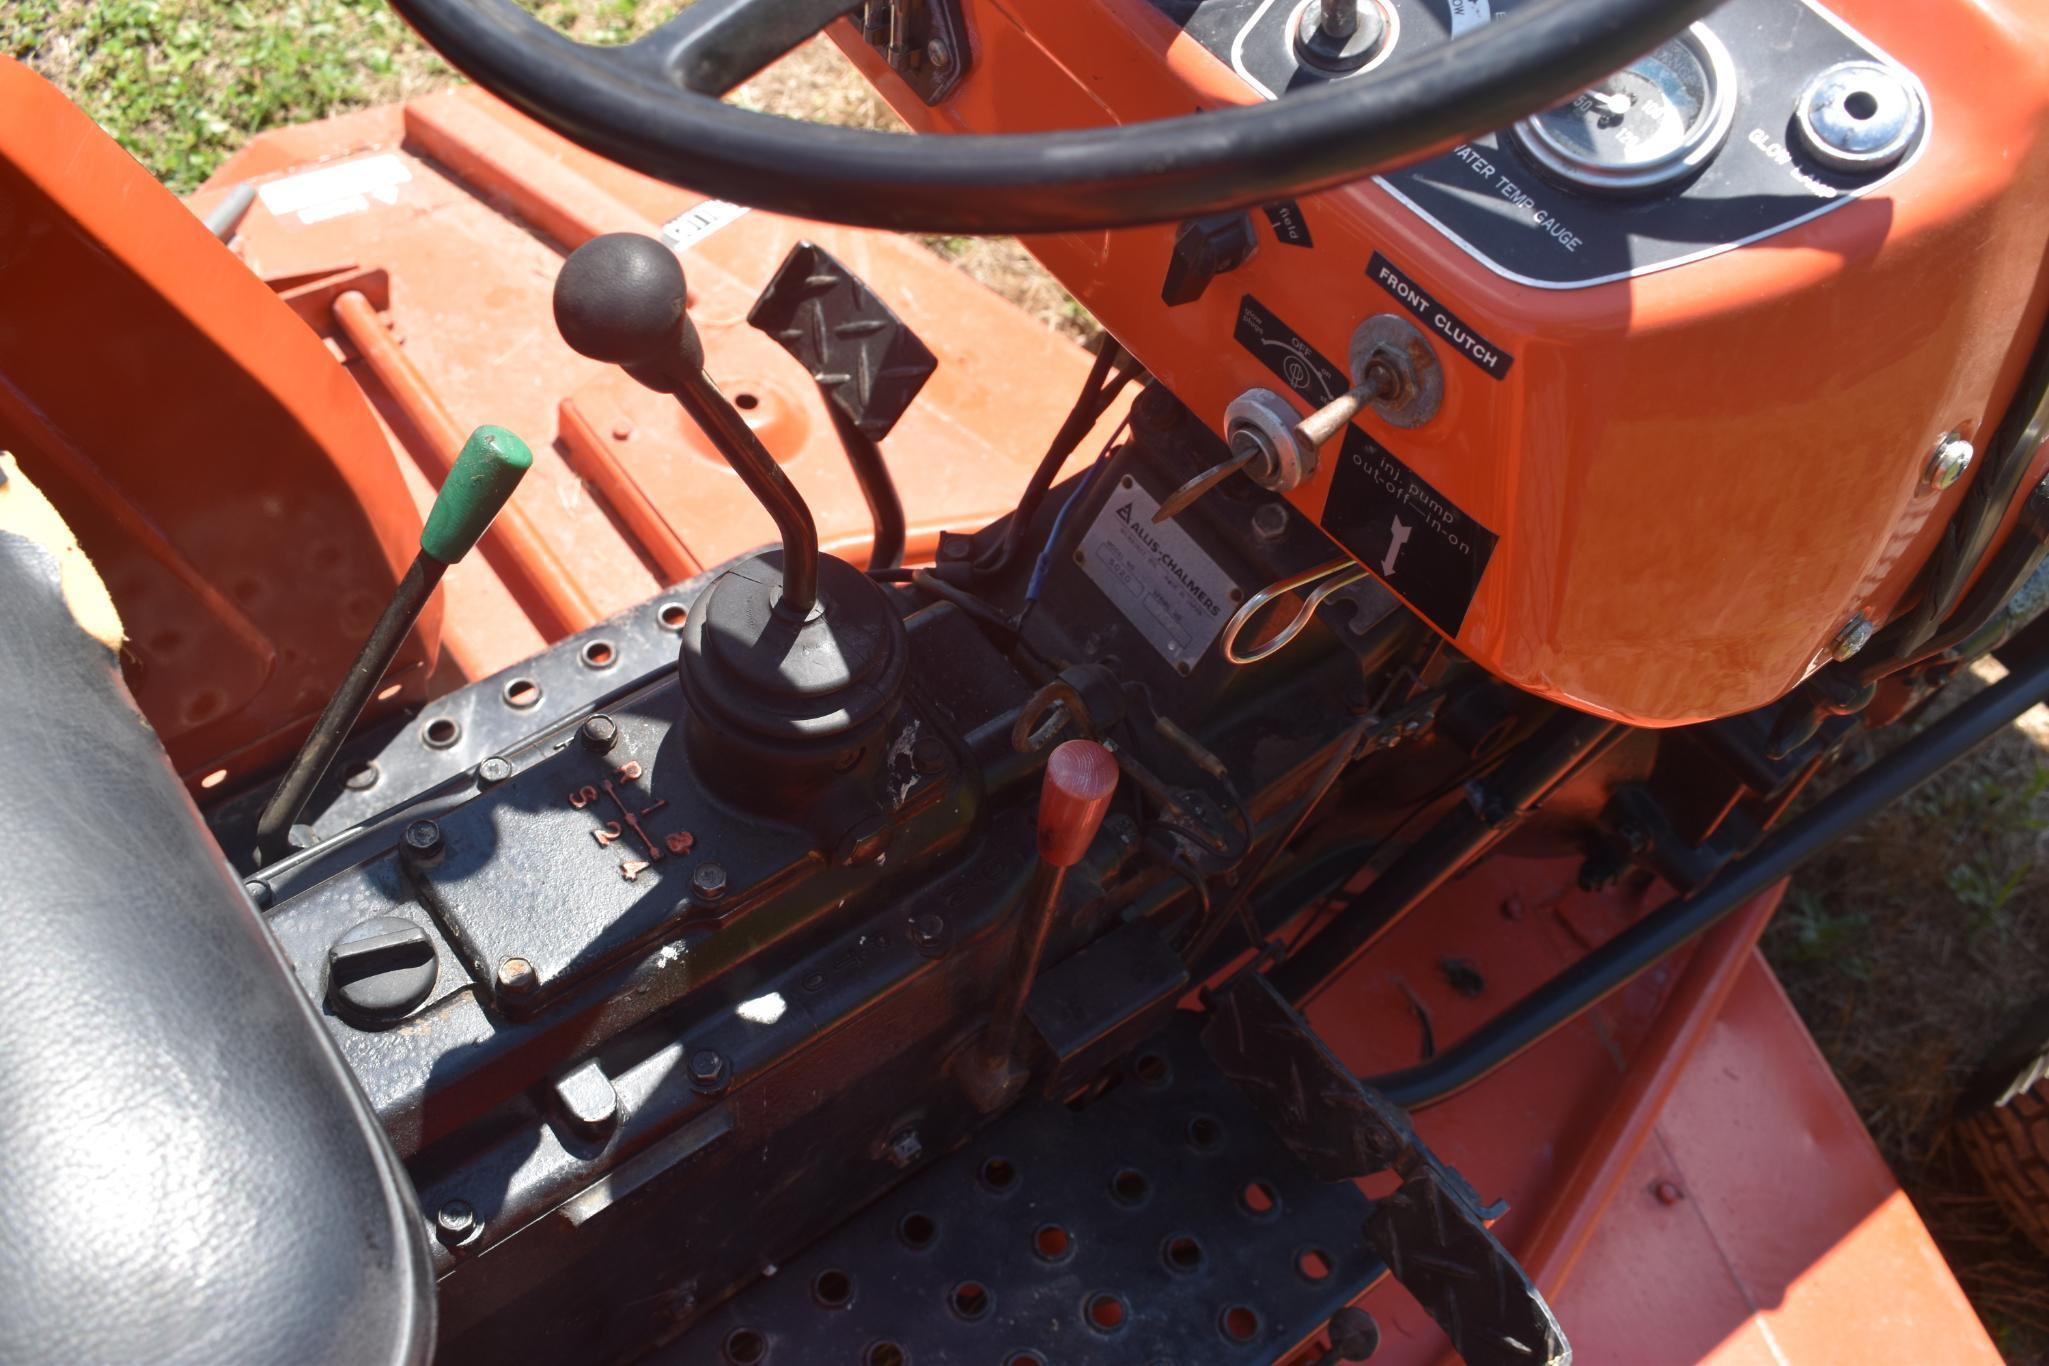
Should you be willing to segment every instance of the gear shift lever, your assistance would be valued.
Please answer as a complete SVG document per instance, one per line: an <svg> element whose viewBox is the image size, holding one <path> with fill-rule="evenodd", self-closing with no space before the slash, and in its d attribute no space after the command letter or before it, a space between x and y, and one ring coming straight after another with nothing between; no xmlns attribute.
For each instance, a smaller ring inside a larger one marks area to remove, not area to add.
<svg viewBox="0 0 2049 1366"><path fill-rule="evenodd" d="M782 590L776 610L801 618L811 613L818 596L818 538L808 506L744 420L705 373L703 345L685 309L688 288L680 262L667 246L644 235L620 233L598 236L577 249L567 260L554 285L554 311L559 331L571 347L589 358L618 364L646 387L676 397L775 521L783 544Z"/></svg>
<svg viewBox="0 0 2049 1366"><path fill-rule="evenodd" d="M908 637L895 601L861 571L837 557L820 555L813 516L790 480L705 372L703 344L686 313L687 291L681 264L667 246L647 236L614 234L594 238L571 254L556 281L553 310L566 342L583 355L622 366L637 382L677 399L776 522L783 545L735 562L705 587L686 617L678 659L686 746L697 778L734 803L780 819L801 811L815 814L821 840L838 840L826 791L880 785L908 662Z"/></svg>

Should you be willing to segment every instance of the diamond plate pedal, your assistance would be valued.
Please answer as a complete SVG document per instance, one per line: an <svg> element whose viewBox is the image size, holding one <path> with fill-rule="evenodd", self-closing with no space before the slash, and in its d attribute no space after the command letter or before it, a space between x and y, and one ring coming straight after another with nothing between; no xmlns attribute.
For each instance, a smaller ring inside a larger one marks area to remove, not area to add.
<svg viewBox="0 0 2049 1366"><path fill-rule="evenodd" d="M1290 1155L1242 1094L1207 1059L1185 1014L1137 1051L1116 1085L1079 1111L1045 1099L1026 1103L722 1307L647 1360L671 1364L740 1361L786 1366L819 1362L1088 1364L1271 1362L1303 1342L1384 1271L1357 1233L1369 1204L1351 1183L1321 1183Z"/></svg>
<svg viewBox="0 0 2049 1366"><path fill-rule="evenodd" d="M1403 1180L1396 1192L1376 1202L1364 1224L1366 1239L1404 1286L1443 1328L1459 1355L1471 1366L1570 1366L1572 1352L1551 1310L1523 1270L1487 1227L1504 1207L1485 1207L1465 1180L1421 1143L1403 1110L1358 1080L1262 975L1248 967L1207 997L1214 1013L1202 1033L1202 1043L1220 1069L1237 1083L1296 1157L1321 1180L1348 1180L1392 1168Z"/></svg>
<svg viewBox="0 0 2049 1366"><path fill-rule="evenodd" d="M889 433L938 366L933 353L858 277L822 248L806 241L794 246L749 313L748 323L776 341L803 364L816 382L865 436L878 441Z"/></svg>

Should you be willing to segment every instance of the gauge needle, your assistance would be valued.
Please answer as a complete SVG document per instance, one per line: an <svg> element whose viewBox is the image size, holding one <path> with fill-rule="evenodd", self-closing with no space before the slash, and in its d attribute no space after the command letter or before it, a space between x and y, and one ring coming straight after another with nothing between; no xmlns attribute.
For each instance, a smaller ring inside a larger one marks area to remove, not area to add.
<svg viewBox="0 0 2049 1366"><path fill-rule="evenodd" d="M1622 92L1610 92L1594 90L1588 92L1589 97L1605 114L1618 117L1626 115L1633 107L1634 101L1629 94Z"/></svg>

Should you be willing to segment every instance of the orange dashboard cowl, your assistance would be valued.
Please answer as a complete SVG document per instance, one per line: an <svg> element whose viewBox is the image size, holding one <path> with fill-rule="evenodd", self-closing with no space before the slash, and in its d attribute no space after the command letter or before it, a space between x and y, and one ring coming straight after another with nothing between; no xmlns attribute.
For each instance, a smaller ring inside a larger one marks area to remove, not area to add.
<svg viewBox="0 0 2049 1366"><path fill-rule="evenodd" d="M122 655L128 685L190 783L231 784L287 755L341 677L412 557L419 523L373 414L346 372L293 310L86 115L25 66L0 56L0 439L56 504L105 578L129 634ZM401 698L422 699L440 621L433 606L393 667Z"/></svg>
<svg viewBox="0 0 2049 1366"><path fill-rule="evenodd" d="M2013 396L2049 308L2043 266L2049 231L2049 13L2013 2L1944 5L1940 24L1921 6L1839 0L1834 15L1904 62L1926 87L1931 114L1925 148L1881 189L1752 244L1634 278L1574 289L1535 288L1490 270L1375 179L1302 199L1310 244L1286 242L1260 221L1261 250L1191 304L1167 309L1160 298L1176 227L1038 237L1027 244L1087 307L1199 416L1220 430L1230 401L1251 388L1286 388L1233 337L1249 296L1339 366L1361 321L1405 309L1376 262L1423 290L1479 348L1514 358L1495 373L1436 337L1446 387L1441 411L1412 431L1363 415L1358 428L1495 542L1460 614L1405 597L1477 662L1528 691L1638 725L1679 725L1749 711L1781 697L1823 661L1838 630L1860 613L1881 624L1899 611L1967 485L1937 492L1922 479L1931 451L1950 432L1987 439ZM915 128L989 132L1144 120L1261 98L1249 84L1146 0L1040 5L968 0L977 64L938 110L910 98L861 43L843 44ZM1317 475L1289 497L1324 526L1337 461L1327 454Z"/></svg>

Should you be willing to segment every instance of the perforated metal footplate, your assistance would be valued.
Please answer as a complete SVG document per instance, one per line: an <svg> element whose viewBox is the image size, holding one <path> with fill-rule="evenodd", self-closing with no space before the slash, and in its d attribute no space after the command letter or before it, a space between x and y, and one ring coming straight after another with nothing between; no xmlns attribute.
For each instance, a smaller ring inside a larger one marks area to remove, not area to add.
<svg viewBox="0 0 2049 1366"><path fill-rule="evenodd" d="M1313 1180L1203 1052L1185 1019L1138 1052L1122 1082L1079 1112L1036 1098L748 1290L650 1359L664 1363L759 1362L769 1366L828 1363L1009 1364L1267 1362L1303 1341L1383 1271L1361 1239L1369 1204L1351 1183Z"/></svg>

